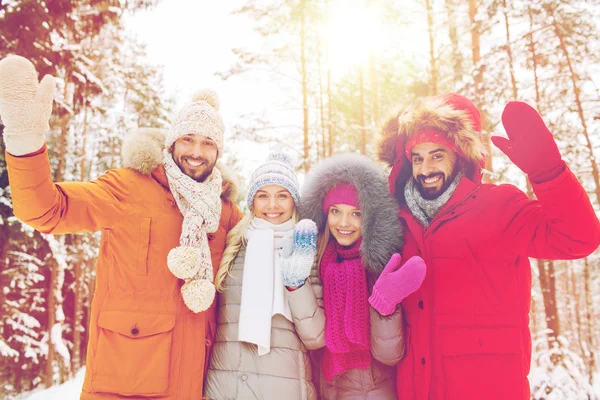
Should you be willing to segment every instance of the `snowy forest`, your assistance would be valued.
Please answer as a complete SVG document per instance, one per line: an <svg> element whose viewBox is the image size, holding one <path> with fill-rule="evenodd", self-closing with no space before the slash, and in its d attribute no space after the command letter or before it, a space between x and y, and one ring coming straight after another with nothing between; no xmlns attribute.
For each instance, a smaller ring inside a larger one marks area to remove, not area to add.
<svg viewBox="0 0 600 400"><path fill-rule="evenodd" d="M237 109L235 121L227 121L226 146L242 150L245 143L288 151L296 157L300 175L321 159L340 152L359 152L374 157L382 121L399 104L424 96L454 91L471 98L482 111L483 138L488 150L486 181L513 183L534 197L525 175L491 144L490 135L504 135L500 117L504 104L513 99L525 100L539 110L554 135L564 159L585 187L597 211L600 207L600 174L597 159L600 148L600 6L594 0L243 0L233 15L251 21L257 40L255 46L231 48L236 61L229 68L213 72L233 85L244 76L262 76L283 89L284 96L276 109L251 113ZM147 61L145 44L126 31L126 17L170 0L0 0L0 58L14 53L32 60L41 76L52 73L58 84L47 142L55 181L87 181L120 164L120 146L125 135L138 127L168 127L176 102L165 90L162 66ZM0 397L8 399L70 381L85 364L88 312L94 292L95 263L100 234L55 236L36 232L13 216L3 145L0 140ZM600 255L598 251L585 259L573 261L531 260L533 284L530 320L533 349L530 379L533 399L600 399L600 306ZM248 152L231 151L224 160L241 173Z"/></svg>

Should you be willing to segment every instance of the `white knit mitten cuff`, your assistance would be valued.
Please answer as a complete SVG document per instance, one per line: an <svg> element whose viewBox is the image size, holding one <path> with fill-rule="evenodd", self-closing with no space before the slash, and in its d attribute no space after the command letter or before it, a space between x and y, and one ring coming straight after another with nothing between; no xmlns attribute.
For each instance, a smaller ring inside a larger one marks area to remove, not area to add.
<svg viewBox="0 0 600 400"><path fill-rule="evenodd" d="M305 219L298 222L294 228L293 243L293 252L291 256L283 259L282 268L282 276L285 285L291 287L297 287L302 285L309 276L316 256L317 244L317 229L316 224L311 220Z"/></svg>
<svg viewBox="0 0 600 400"><path fill-rule="evenodd" d="M289 258L283 260L284 268L282 268L282 275L285 286L292 287L298 287L305 283L306 279L309 277L315 257L315 252L312 252L296 250Z"/></svg>

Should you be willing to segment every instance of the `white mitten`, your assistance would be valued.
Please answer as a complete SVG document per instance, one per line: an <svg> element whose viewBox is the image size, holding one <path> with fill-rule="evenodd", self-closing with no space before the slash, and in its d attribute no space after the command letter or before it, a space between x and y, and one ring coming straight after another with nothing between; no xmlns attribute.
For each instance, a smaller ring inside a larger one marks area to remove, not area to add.
<svg viewBox="0 0 600 400"><path fill-rule="evenodd" d="M288 258L284 257L282 261L282 276L285 285L289 287L298 287L305 283L310 274L315 258L317 251L317 236L318 230L316 224L311 220L305 219L300 221L295 225L293 239L293 249L292 253Z"/></svg>
<svg viewBox="0 0 600 400"><path fill-rule="evenodd" d="M45 140L45 135L49 130L49 121L52 110L52 105L55 87L55 81L52 76L46 75L39 84L37 71L31 62L23 57L11 55L0 61L0 118L5 126L3 134L7 153L18 156L34 152L42 148Z"/></svg>

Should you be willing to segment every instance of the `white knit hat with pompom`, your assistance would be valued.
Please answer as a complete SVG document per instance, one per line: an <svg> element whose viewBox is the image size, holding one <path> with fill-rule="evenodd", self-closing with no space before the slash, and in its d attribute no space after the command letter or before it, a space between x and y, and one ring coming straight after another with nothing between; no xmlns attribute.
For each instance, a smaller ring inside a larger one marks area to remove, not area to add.
<svg viewBox="0 0 600 400"><path fill-rule="evenodd" d="M176 116L167 134L165 143L167 150L171 147L175 141L184 136L190 134L195 134L211 138L217 145L219 156L222 155L224 131L224 125L221 117L219 113L220 101L216 92L210 89L204 89L195 93L190 104L185 105Z"/></svg>

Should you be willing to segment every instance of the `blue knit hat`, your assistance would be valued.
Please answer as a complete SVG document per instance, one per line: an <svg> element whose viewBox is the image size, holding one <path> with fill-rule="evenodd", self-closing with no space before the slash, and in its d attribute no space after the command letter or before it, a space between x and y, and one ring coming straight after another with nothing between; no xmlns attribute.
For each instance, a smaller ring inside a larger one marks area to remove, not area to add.
<svg viewBox="0 0 600 400"><path fill-rule="evenodd" d="M258 167L251 175L247 201L248 208L252 211L254 198L258 190L264 186L273 185L278 185L283 187L289 191L297 206L299 202L299 185L290 156L285 153L279 152L269 154L265 163Z"/></svg>

